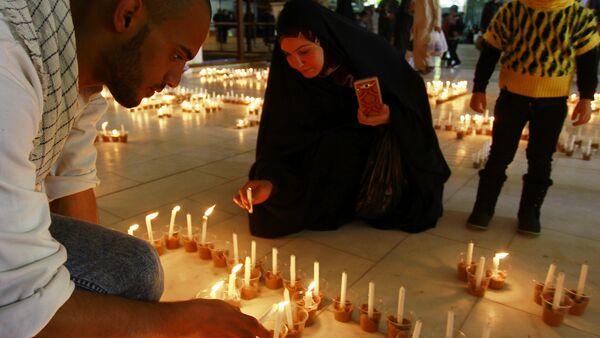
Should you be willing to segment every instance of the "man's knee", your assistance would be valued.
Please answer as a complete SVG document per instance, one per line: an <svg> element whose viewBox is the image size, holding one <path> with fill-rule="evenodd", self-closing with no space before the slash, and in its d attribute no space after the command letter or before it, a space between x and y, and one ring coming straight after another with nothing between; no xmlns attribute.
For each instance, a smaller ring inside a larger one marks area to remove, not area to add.
<svg viewBox="0 0 600 338"><path fill-rule="evenodd" d="M124 292L123 296L129 298L150 301L155 301L159 300L163 292L164 286L164 273L157 253L153 246L146 242L136 238L131 237L130 242L128 246L129 250L125 254L128 258L123 260L126 262L123 271L129 277L124 277Z"/></svg>

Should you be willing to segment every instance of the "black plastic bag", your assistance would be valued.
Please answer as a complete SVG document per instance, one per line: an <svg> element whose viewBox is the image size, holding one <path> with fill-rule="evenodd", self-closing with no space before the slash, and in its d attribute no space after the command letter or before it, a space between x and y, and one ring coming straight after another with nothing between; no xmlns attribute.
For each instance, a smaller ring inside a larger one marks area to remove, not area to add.
<svg viewBox="0 0 600 338"><path fill-rule="evenodd" d="M390 128L386 127L380 131L375 141L375 146L371 149L362 179L361 180L359 193L357 197L356 210L356 215L362 218L374 220L380 220L390 215L399 208L402 198L403 189L405 180L403 174L401 156L397 138L393 134Z"/></svg>

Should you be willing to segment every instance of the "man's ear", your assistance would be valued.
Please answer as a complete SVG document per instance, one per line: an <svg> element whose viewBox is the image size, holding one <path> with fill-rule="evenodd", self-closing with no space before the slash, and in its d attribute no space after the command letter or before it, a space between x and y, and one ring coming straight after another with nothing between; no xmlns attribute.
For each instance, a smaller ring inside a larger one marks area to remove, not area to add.
<svg viewBox="0 0 600 338"><path fill-rule="evenodd" d="M117 32L121 33L125 32L131 28L139 25L143 17L143 13L142 9L143 7L142 0L118 0L114 11L113 22L114 27Z"/></svg>

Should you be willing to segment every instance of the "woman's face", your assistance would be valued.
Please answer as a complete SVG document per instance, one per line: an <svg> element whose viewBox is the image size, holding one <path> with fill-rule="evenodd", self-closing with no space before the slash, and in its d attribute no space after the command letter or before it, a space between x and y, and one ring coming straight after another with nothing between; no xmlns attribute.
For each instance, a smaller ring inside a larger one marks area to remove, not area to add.
<svg viewBox="0 0 600 338"><path fill-rule="evenodd" d="M288 64L294 69L301 73L306 78L314 78L320 73L324 66L324 55L323 48L318 44L306 39L303 35L299 35L299 37L284 37L280 39L280 46L284 54L286 55Z"/></svg>

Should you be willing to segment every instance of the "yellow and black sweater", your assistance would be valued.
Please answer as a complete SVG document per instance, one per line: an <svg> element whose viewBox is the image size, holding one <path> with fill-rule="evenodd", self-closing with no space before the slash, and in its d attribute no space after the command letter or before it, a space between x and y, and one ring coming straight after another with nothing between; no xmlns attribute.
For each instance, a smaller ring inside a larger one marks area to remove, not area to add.
<svg viewBox="0 0 600 338"><path fill-rule="evenodd" d="M500 88L518 94L535 98L568 96L575 67L575 58L595 48L600 41L593 12L583 7L575 0L515 0L504 5L494 17L484 36L485 41L494 48L502 51L500 76L499 81Z"/></svg>

